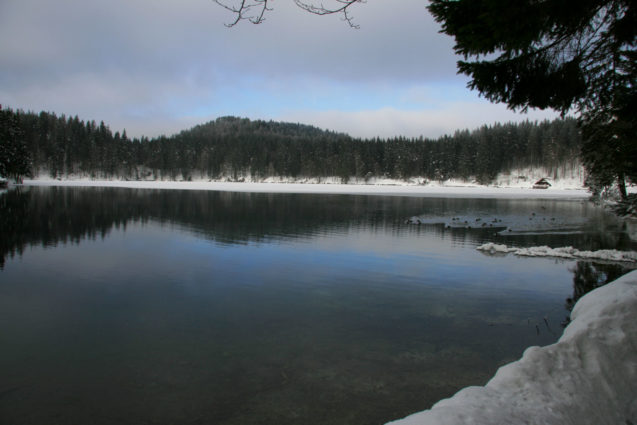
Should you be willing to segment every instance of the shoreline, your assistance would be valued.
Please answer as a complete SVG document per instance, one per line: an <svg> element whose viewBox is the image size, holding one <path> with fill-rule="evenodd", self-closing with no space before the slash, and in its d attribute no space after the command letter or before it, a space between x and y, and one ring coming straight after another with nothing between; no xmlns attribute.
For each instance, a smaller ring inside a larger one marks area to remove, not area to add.
<svg viewBox="0 0 637 425"><path fill-rule="evenodd" d="M48 187L53 186L76 187L103 187L149 189L180 190L200 190L234 192L277 193L316 194L368 195L387 196L442 197L477 198L538 199L559 199L584 200L590 198L590 193L584 189L537 189L514 187L502 187L471 185L464 186L458 185L448 185L366 184L294 183L264 183L236 182L196 181L191 182L175 181L132 181L110 180L79 180L25 179L22 186Z"/></svg>
<svg viewBox="0 0 637 425"><path fill-rule="evenodd" d="M637 422L637 357L634 352L637 342L637 271L633 271L587 294L576 303L571 315L572 320L557 343L543 347L528 347L520 359L501 367L486 385L466 387L451 397L440 401L428 409L391 422L385 425L505 425L517 423L550 424L631 424Z"/></svg>

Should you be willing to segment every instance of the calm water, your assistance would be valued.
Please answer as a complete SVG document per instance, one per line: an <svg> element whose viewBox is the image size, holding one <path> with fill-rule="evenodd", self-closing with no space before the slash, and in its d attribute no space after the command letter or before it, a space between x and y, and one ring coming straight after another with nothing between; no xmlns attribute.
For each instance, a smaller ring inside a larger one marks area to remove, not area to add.
<svg viewBox="0 0 637 425"><path fill-rule="evenodd" d="M573 295L625 271L621 266L549 259L486 256L474 248L488 240L519 246L539 245L635 249L614 219L587 202L236 193L118 189L26 188L0 194L0 424L343 424L381 424L425 408L465 386L484 384L501 364L517 359L527 346L552 344L559 336ZM416 215L425 225L405 224L405 220ZM456 226L456 221L489 225Z"/></svg>

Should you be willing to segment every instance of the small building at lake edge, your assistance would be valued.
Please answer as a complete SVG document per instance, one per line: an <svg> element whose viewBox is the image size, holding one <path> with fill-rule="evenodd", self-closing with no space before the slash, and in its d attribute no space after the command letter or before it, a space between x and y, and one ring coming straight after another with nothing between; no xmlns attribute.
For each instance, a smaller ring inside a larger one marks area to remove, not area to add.
<svg viewBox="0 0 637 425"><path fill-rule="evenodd" d="M542 178L536 182L533 186L533 189L547 189L552 186L551 185L546 178Z"/></svg>

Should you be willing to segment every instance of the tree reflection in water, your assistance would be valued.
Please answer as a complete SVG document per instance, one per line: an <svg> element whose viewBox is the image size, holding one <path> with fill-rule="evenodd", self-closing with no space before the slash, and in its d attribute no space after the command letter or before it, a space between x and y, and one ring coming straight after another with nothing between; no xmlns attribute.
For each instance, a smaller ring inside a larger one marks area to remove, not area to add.
<svg viewBox="0 0 637 425"><path fill-rule="evenodd" d="M606 284L613 281L634 269L623 264L611 263L602 263L586 261L578 261L574 267L570 269L573 273L573 296L566 299L565 308L570 312L578 300L589 292ZM567 317L563 323L563 327L570 323L570 317Z"/></svg>
<svg viewBox="0 0 637 425"><path fill-rule="evenodd" d="M307 424L324 423L326 411L334 423L379 423L423 408L467 385L484 384L500 365L516 359L527 346L552 344L558 336L564 301L571 291L571 276L576 275L573 299L621 273L621 268L567 260L486 258L474 248L488 240L515 246L568 245L587 250L609 248L636 249L622 244L622 235L601 223L568 234L497 235L486 229L445 229L443 221L463 214L506 214L528 222L530 211L543 211L564 217L600 218L601 211L581 202L556 201L246 193L98 188L24 188L0 194L0 257L7 265L0 273L3 348L0 357L1 412L7 423L97 423L114 423L109 414L118 411L123 423ZM426 213L437 223L417 226L405 224L405 218ZM7 258L25 252L22 262ZM531 319L543 330L536 335ZM353 244L340 247L349 238Z"/></svg>

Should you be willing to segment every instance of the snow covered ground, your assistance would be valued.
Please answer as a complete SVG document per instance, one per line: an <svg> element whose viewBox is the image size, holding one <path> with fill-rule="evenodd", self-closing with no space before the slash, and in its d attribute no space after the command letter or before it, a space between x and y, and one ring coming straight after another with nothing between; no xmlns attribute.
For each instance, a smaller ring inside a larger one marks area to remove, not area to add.
<svg viewBox="0 0 637 425"><path fill-rule="evenodd" d="M586 198L591 195L584 189L552 189L540 190L528 188L509 188L477 185L455 186L453 182L444 184L430 184L424 185L401 183L392 181L375 184L366 184L286 183L250 183L196 181L192 182L170 181L133 181L111 180L91 180L87 179L67 180L41 179L31 180L24 179L24 185L35 186L123 187L132 188L231 191L238 192L297 193L353 194L399 195L406 196L472 197L493 198L501 197L508 198L541 198L545 199L566 198Z"/></svg>
<svg viewBox="0 0 637 425"><path fill-rule="evenodd" d="M453 425L546 424L556 425L607 424L624 425L637 424L637 271L633 271L617 280L591 292L579 300L573 310L570 323L557 343L544 347L529 347L520 360L501 367L493 378L483 387L467 387L450 398L440 401L430 409L390 423L394 425Z"/></svg>
<svg viewBox="0 0 637 425"><path fill-rule="evenodd" d="M586 175L584 167L576 160L571 163L565 163L561 166L552 169L540 167L527 167L514 169L504 172L499 173L495 180L494 185L502 187L517 187L524 188L529 187L535 182L545 177L550 182L552 189L568 189L583 188Z"/></svg>
<svg viewBox="0 0 637 425"><path fill-rule="evenodd" d="M272 177L264 179L256 179L249 175L236 176L241 182L231 181L227 178L220 181L212 181L205 176L193 175L193 181L152 180L129 181L116 179L104 180L94 180L85 175L70 175L60 180L49 178L47 170L39 170L37 179L23 181L27 185L98 186L161 189L180 189L255 192L286 193L370 194L387 195L418 196L505 198L586 198L590 196L583 184L585 176L583 167L577 161L556 169L530 168L513 169L499 174L491 185L480 185L474 181L448 180L443 182L429 181L421 176L403 180L374 177L366 179L358 178L350 178L347 184L343 184L341 177L323 177L319 178L299 177ZM545 190L532 189L533 183L541 178L548 178L552 186Z"/></svg>
<svg viewBox="0 0 637 425"><path fill-rule="evenodd" d="M584 168L577 159L570 159L559 166L551 167L528 167L516 168L500 172L488 187L530 189L536 181L545 178L550 182L552 189L564 189L568 190L584 188L585 174ZM142 176L141 181L179 181L208 182L212 180L219 182L273 183L296 184L320 184L339 185L343 183L342 178L337 176L325 177L305 177L275 176L264 178L260 176L254 176L249 173L241 172L223 175L214 178L196 171L189 172L187 180L180 174L167 178L159 176L151 169L144 167L137 167L137 175ZM464 180L458 179L451 179L441 182L417 176L404 180L385 177L371 177L367 178L351 177L347 180L347 185L367 185L400 186L423 185L441 187L476 187L483 186L476 182L475 177ZM74 173L63 176L61 180L100 180L86 173ZM38 179L46 180L50 178L49 170L43 168L35 171ZM115 177L102 180L124 180L121 178Z"/></svg>

